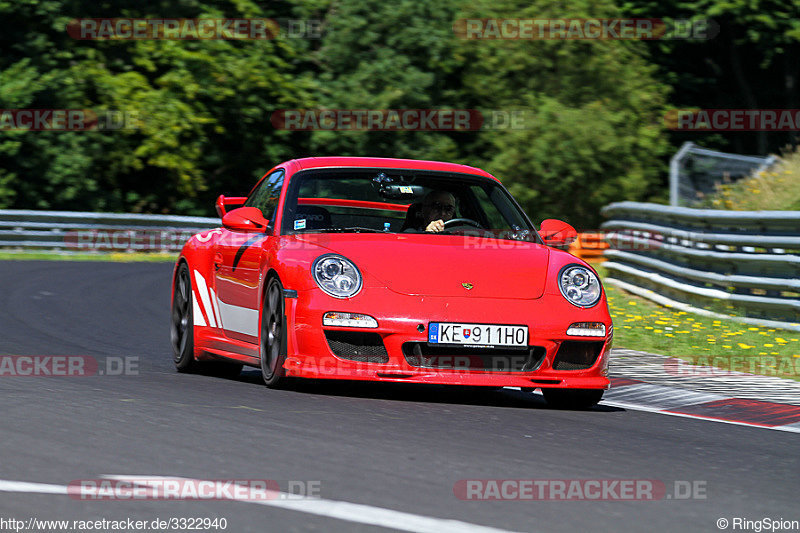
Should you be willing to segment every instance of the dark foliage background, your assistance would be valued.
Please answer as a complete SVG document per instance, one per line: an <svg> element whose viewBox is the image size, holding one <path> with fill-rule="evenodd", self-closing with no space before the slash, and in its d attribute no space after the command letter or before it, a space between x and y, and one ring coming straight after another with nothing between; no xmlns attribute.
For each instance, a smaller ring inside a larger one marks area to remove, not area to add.
<svg viewBox="0 0 800 533"><path fill-rule="evenodd" d="M788 133L691 134L670 132L663 117L669 108L798 108L800 9L795 2L756 0L637 1L576 0L568 4L551 0L291 0L260 2L245 0L152 0L127 3L91 0L0 0L0 109L28 108L114 110L136 117L136 127L117 131L59 132L0 131L0 207L169 213L212 215L214 198L220 193L242 194L275 163L308 155L360 155L438 159L479 166L500 177L536 220L559 216L584 229L597 224L599 207L614 200L665 200L668 156L685 140L740 153L771 153L796 140ZM561 18L624 17L715 19L721 30L715 39L694 41L619 41L463 40L453 32L453 21L467 17ZM83 41L70 38L65 24L78 17L261 17L323 20L321 39L282 38L256 41ZM525 128L474 132L291 132L274 129L269 119L274 110L321 108L388 109L451 108L526 112Z"/></svg>

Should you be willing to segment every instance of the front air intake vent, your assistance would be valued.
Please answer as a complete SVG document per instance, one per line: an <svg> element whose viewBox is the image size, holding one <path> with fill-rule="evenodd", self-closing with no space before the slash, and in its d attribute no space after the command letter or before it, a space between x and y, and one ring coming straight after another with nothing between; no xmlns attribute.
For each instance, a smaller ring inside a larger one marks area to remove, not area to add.
<svg viewBox="0 0 800 533"><path fill-rule="evenodd" d="M334 355L340 358L355 361L371 363L388 363L389 357L380 335L374 332L348 331L325 330L325 335L330 348Z"/></svg>
<svg viewBox="0 0 800 533"><path fill-rule="evenodd" d="M594 365L604 345L604 341L563 341L560 346L553 361L553 370L582 370L590 368Z"/></svg>

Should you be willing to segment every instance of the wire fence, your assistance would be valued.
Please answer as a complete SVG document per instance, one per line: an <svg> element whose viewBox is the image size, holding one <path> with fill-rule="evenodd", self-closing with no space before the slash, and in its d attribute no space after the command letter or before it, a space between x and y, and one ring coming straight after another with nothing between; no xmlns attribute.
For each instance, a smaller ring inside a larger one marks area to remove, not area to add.
<svg viewBox="0 0 800 533"><path fill-rule="evenodd" d="M697 207L709 195L715 193L719 184L736 181L750 175L755 171L763 170L774 164L778 159L774 156L764 157L733 154L701 148L687 141L672 158L670 164L670 205L675 206Z"/></svg>

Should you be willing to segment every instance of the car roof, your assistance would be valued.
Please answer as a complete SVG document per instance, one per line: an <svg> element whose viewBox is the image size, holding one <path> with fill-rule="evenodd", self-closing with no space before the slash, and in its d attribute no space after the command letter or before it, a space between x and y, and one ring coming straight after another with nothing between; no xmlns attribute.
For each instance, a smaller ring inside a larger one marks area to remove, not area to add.
<svg viewBox="0 0 800 533"><path fill-rule="evenodd" d="M292 160L303 170L321 168L350 167L385 168L390 169L407 169L474 174L500 181L492 175L481 169L459 164L435 161L389 158L328 156L330 157L311 157Z"/></svg>

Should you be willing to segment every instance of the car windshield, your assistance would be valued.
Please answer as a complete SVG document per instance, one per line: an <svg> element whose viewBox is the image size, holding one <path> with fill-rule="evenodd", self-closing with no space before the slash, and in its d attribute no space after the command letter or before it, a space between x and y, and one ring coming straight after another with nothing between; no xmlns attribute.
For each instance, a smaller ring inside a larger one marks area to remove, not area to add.
<svg viewBox="0 0 800 533"><path fill-rule="evenodd" d="M332 169L303 171L293 177L287 193L283 214L282 234L335 232L344 233L425 233L429 223L435 220L443 221L437 234L462 234L537 242L537 236L528 219L503 187L494 180L477 175L390 169Z"/></svg>

